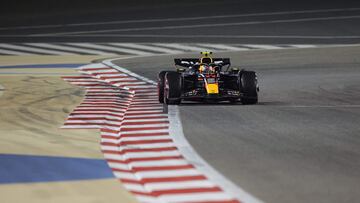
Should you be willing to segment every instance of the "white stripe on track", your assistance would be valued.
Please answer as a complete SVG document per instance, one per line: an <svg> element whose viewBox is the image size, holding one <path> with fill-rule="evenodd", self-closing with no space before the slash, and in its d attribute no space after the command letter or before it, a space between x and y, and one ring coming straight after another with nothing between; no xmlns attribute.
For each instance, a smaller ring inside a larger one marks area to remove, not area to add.
<svg viewBox="0 0 360 203"><path fill-rule="evenodd" d="M75 49L67 47L54 44L46 43L26 43L26 44L37 47L48 49L55 49L60 50L65 53L67 53L64 55L80 55L80 53L86 53L88 52L83 52L77 53Z"/></svg>
<svg viewBox="0 0 360 203"><path fill-rule="evenodd" d="M199 44L200 46L202 45L208 47L212 48L210 47L212 47L216 49L221 49L231 51L246 51L251 49L247 48L242 48L228 45L222 44Z"/></svg>
<svg viewBox="0 0 360 203"><path fill-rule="evenodd" d="M116 45L114 46L109 47L111 46L109 46L98 45L98 47L100 46L102 49L107 50L116 50L118 52L127 53L137 55L150 55L154 54L154 53L142 51L134 49L130 49L121 47L118 47L122 45L122 43L111 43L111 45Z"/></svg>
<svg viewBox="0 0 360 203"><path fill-rule="evenodd" d="M67 55L70 53L60 51L50 50L38 48L24 46L9 44L2 43L4 44L0 44L0 47L13 49L25 51L40 53L51 55Z"/></svg>
<svg viewBox="0 0 360 203"><path fill-rule="evenodd" d="M271 50L276 49L283 49L282 47L271 45L263 45L247 44L243 44L242 46L253 48L258 49L267 49Z"/></svg>
<svg viewBox="0 0 360 203"><path fill-rule="evenodd" d="M204 48L197 47L193 45L188 45L176 43L155 43L155 45L165 47L171 48L179 50L180 49L186 51L197 51L199 52L204 51Z"/></svg>
<svg viewBox="0 0 360 203"><path fill-rule="evenodd" d="M314 45L304 45L298 44L300 45L290 45L290 47L299 48L314 48L318 46Z"/></svg>
<svg viewBox="0 0 360 203"><path fill-rule="evenodd" d="M3 48L4 49L0 49L0 54L11 55L37 55L33 53L21 52L22 51L7 50Z"/></svg>
<svg viewBox="0 0 360 203"><path fill-rule="evenodd" d="M183 51L179 51L172 49L163 48L149 45L138 44L130 43L121 43L121 46L123 46L137 49L141 49L146 50L159 52L171 54L178 54L183 53Z"/></svg>
<svg viewBox="0 0 360 203"><path fill-rule="evenodd" d="M72 47L69 49L81 51L82 52L94 54L99 55L116 55L116 53L112 52L105 52L101 50L105 50L107 49L97 50L92 50L95 49L96 49L97 45L89 43L65 43L70 46L73 45L78 47ZM87 48L92 48L94 49L85 49ZM83 48L78 48L81 47Z"/></svg>

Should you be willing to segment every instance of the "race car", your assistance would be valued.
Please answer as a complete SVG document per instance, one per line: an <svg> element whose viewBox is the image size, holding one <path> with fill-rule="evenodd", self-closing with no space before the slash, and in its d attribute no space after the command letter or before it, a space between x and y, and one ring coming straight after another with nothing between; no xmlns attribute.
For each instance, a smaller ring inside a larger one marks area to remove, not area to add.
<svg viewBox="0 0 360 203"><path fill-rule="evenodd" d="M201 52L201 58L175 58L174 61L177 69L173 71L161 71L158 75L158 98L160 103L164 103L170 105L177 105L184 101L214 102L223 101L228 101L232 103L240 102L243 104L256 104L258 101L258 95L259 89L256 72L237 68L231 68L230 59L228 58L212 58L212 52Z"/></svg>

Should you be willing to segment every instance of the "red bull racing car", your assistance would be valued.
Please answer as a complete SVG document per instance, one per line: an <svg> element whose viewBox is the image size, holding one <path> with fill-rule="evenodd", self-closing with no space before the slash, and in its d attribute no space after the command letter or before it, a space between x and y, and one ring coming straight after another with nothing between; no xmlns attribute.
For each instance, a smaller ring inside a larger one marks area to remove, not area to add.
<svg viewBox="0 0 360 203"><path fill-rule="evenodd" d="M239 101L243 104L256 104L258 101L258 93L259 89L257 81L257 76L255 72L237 68L230 68L230 58L211 58L211 52L201 52L202 56L201 58L178 58L174 59L177 70L175 71L161 71L158 76L158 90L159 102L167 104L179 104L183 101L198 101L202 102L211 101L228 101L234 103Z"/></svg>

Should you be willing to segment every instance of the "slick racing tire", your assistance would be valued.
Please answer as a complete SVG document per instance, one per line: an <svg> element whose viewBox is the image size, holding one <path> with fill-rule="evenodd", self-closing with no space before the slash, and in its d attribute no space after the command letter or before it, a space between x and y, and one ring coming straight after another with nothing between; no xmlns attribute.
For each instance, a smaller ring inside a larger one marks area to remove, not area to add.
<svg viewBox="0 0 360 203"><path fill-rule="evenodd" d="M164 84L164 103L170 105L177 105L181 103L181 90L182 86L181 82L181 74L177 72L173 71L170 71L166 73L164 79L165 79Z"/></svg>
<svg viewBox="0 0 360 203"><path fill-rule="evenodd" d="M164 103L164 88L165 78L165 74L169 71L161 71L158 75L158 99L160 103Z"/></svg>
<svg viewBox="0 0 360 203"><path fill-rule="evenodd" d="M258 101L258 90L257 77L255 72L253 71L241 71L240 74L240 89L243 94L241 98L241 103L244 104L256 104Z"/></svg>

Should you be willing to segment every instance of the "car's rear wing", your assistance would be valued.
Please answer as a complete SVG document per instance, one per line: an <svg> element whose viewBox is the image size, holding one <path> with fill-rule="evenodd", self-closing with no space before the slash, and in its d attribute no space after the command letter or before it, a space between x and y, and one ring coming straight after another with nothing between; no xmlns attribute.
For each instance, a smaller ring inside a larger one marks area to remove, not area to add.
<svg viewBox="0 0 360 203"><path fill-rule="evenodd" d="M174 59L175 65L176 65L184 67L190 67L196 64L198 64L200 63L200 59L196 58L176 58ZM230 65L230 58L213 58L213 63L221 65L221 66Z"/></svg>

